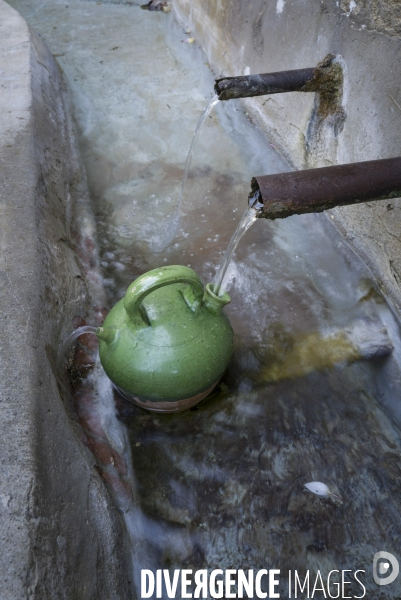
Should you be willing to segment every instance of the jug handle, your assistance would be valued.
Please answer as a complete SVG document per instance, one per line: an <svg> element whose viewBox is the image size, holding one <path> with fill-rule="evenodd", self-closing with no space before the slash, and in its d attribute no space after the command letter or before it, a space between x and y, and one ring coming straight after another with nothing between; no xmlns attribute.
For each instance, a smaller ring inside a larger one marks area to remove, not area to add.
<svg viewBox="0 0 401 600"><path fill-rule="evenodd" d="M130 324L137 328L142 328L149 325L140 309L142 303L146 296L157 289L168 285L180 283L188 284L200 301L202 299L204 290L203 285L197 274L190 268L178 265L173 265L155 269L144 274L135 280L128 288L124 298L124 306L126 311L130 318Z"/></svg>

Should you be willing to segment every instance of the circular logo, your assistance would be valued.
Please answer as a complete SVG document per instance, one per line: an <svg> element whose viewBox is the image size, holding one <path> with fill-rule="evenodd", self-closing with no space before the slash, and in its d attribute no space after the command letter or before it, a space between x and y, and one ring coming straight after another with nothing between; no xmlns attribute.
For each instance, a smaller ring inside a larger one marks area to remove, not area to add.
<svg viewBox="0 0 401 600"><path fill-rule="evenodd" d="M388 552L382 551L376 553L373 560L373 576L375 583L381 586L390 584L395 581L399 573L399 563L395 556Z"/></svg>

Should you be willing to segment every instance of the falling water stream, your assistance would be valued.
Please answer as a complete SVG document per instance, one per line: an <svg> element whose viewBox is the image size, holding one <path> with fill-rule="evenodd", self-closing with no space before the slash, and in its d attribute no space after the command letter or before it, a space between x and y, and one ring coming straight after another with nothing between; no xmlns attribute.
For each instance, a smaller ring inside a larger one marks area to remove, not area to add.
<svg viewBox="0 0 401 600"><path fill-rule="evenodd" d="M213 77L195 44L182 44L183 33L170 14L143 11L130 3L99 3L88 1L10 0L58 56L72 94L81 154L84 162L97 223L102 271L110 309L139 274L165 264L191 265L206 282L214 280L220 289L230 286L231 303L225 308L235 332L235 350L230 367L214 393L195 409L174 415L156 415L119 400L119 417L126 423L132 456L135 502L126 513L127 528L131 531L136 578L140 569L242 569L281 568L281 597L288 597L285 574L290 570L327 574L333 569L365 570L363 581L370 599L391 600L401 596L401 582L378 589L371 576L373 554L382 549L399 556L401 529L401 440L397 413L401 391L395 362L401 357L400 331L367 267L353 253L325 215L304 215L273 222L257 219L231 259L227 256L216 279L216 265L220 265L245 204L251 176L289 169L235 101L220 103L203 118L202 136L198 137L191 176L178 188L191 132L213 88ZM354 322L378 322L389 331L394 347L393 356L372 362L320 361L325 347L310 341L347 327ZM156 253L154 246L167 230L174 197L182 200L185 183L186 204L175 240ZM304 483L320 480L344 500L342 504L304 492ZM354 579L347 587L348 596L361 596L361 588ZM294 372L293 364L309 366Z"/></svg>
<svg viewBox="0 0 401 600"><path fill-rule="evenodd" d="M257 219L257 212L253 207L248 206L243 215L229 243L221 264L218 270L213 284L213 288L216 295L221 295L225 292L224 279L236 249L240 241L246 232Z"/></svg>
<svg viewBox="0 0 401 600"><path fill-rule="evenodd" d="M185 187L191 165L193 155L202 127L213 108L219 101L218 97L216 94L203 111L197 123L186 160L180 188L176 210L173 214L167 221L168 225L156 238L153 242L151 247L154 252L161 252L167 248L167 246L171 244L175 238L179 227L184 195Z"/></svg>
<svg viewBox="0 0 401 600"><path fill-rule="evenodd" d="M92 326L81 326L74 330L66 339L60 347L58 352L57 363L57 370L61 375L63 367L63 363L68 352L72 349L74 342L82 335L88 333L92 334L96 334L97 328Z"/></svg>
<svg viewBox="0 0 401 600"><path fill-rule="evenodd" d="M210 114L213 108L219 101L217 94L216 94L209 103L201 115L197 123L193 136L187 158L185 164L181 185L176 213L176 219L178 220L181 213L183 199L185 186L190 168L195 147L203 125L207 118Z"/></svg>

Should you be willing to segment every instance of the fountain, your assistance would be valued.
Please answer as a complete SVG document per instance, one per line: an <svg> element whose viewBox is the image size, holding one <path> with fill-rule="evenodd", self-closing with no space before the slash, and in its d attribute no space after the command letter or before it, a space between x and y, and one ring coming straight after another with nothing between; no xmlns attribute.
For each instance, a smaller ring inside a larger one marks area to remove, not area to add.
<svg viewBox="0 0 401 600"><path fill-rule="evenodd" d="M178 415L152 413L115 396L120 419L124 421L129 444L120 443L95 421L87 403L78 410L80 433L94 454L87 466L97 486L102 483L92 465L123 502L118 505L131 536L132 572L139 597L140 569L168 570L171 583L174 569L259 569L276 565L284 574L296 568L299 573L348 569L366 571L362 580L373 599L378 591L369 577L373 555L384 543L389 552L397 553L401 512L398 486L401 451L399 430L389 402L399 393L393 375L400 350L398 325L369 270L321 214L302 214L292 219L255 219L244 244L239 244L219 288L230 287L232 303L226 308L235 333L233 358L221 382L202 404ZM184 161L185 136L196 119L192 112L178 132L170 127L185 111L179 95L150 94L146 102L140 94L155 90L153 60L166 60L165 43L153 48L152 70L139 64L142 85L132 86L124 76L134 53L131 47L120 49L107 26L97 58L88 62L86 52L99 44L99 28L119 18L120 35L129 45L137 38L143 47L153 33L161 34L165 22L152 20L147 31L137 15L129 21L131 6L79 2L52 6L51 18L42 10L46 3L32 9L31 19L60 57L73 93L81 147L97 217L101 259L109 307L121 299L134 278L161 265L190 264L205 281L212 281L237 221L252 173L274 171L288 171L288 165L267 148L256 130L238 110L219 102L216 112L223 126L207 118L209 145L203 139L188 199L188 214L182 217L178 239L161 254L152 252L152 243L163 233ZM358 350L353 343L371 331L388 350L374 356L374 361L355 361ZM303 490L314 482L330 494L315 496ZM179 33L169 44L178 57L183 50ZM267 212L268 198L264 193L263 178L256 177L264 208ZM346 588L350 595L361 596L361 588L355 580ZM381 596L390 600L399 589L382 587ZM185 53L177 82L181 81L189 58ZM194 97L200 112L206 93ZM279 591L285 598L287 581L283 575ZM179 107L175 120L169 116L175 100ZM144 18L170 18L139 11ZM87 388L75 400L88 400ZM135 115L128 126L121 115ZM89 403L92 410L98 403L96 395ZM313 349L324 344L324 356ZM160 78L172 68L159 68ZM100 585L94 593L106 598Z"/></svg>

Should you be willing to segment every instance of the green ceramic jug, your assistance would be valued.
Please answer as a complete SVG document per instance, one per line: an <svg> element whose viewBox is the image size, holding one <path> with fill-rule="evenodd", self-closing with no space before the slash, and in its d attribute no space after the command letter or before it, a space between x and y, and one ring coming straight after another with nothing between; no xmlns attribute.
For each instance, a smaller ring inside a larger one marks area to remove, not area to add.
<svg viewBox="0 0 401 600"><path fill-rule="evenodd" d="M233 350L233 332L227 316L221 311L230 300L227 293L217 297L213 292L211 283L204 288L198 276L192 269L182 266L166 266L143 274L130 285L124 297L112 309L106 318L102 327L97 330L100 359L104 369L114 384L127 398L146 409L161 412L178 412L196 404L210 393L220 379L227 367Z"/></svg>

